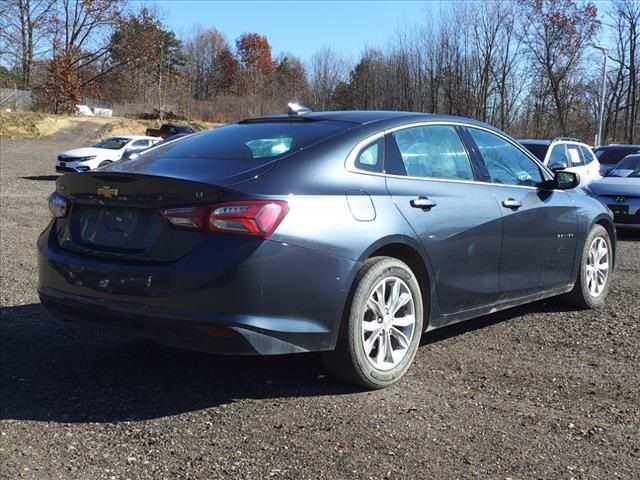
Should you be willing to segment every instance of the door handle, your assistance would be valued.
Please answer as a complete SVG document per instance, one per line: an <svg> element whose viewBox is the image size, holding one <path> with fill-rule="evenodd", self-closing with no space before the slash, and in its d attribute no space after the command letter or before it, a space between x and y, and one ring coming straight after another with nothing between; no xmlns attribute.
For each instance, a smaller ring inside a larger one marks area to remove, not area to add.
<svg viewBox="0 0 640 480"><path fill-rule="evenodd" d="M415 208L419 208L427 211L436 206L437 206L437 202L427 197L422 197L422 196L410 201L411 206Z"/></svg>
<svg viewBox="0 0 640 480"><path fill-rule="evenodd" d="M512 198L507 198L509 199L503 200L502 205L505 207L515 210L519 209L522 205L522 203Z"/></svg>

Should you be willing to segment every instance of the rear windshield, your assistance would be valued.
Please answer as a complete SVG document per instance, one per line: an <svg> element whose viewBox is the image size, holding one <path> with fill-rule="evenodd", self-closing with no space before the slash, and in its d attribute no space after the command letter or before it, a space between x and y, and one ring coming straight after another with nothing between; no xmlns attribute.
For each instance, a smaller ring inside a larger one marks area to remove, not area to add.
<svg viewBox="0 0 640 480"><path fill-rule="evenodd" d="M523 142L521 144L543 163L545 158L549 146L548 145Z"/></svg>
<svg viewBox="0 0 640 480"><path fill-rule="evenodd" d="M259 123L234 124L193 135L179 142L171 143L154 150L156 154L166 158L197 158L235 160L274 159L304 148L324 139L353 127L352 123L322 120L320 121L269 122Z"/></svg>
<svg viewBox="0 0 640 480"><path fill-rule="evenodd" d="M628 155L633 154L640 152L640 146L627 146L629 147L617 148L598 148L593 151L601 164L614 165Z"/></svg>

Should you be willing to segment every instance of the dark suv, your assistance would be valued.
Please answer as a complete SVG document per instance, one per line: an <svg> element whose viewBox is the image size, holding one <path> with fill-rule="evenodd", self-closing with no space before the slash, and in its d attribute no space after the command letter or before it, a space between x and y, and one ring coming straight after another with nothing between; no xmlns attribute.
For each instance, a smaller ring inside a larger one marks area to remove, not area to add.
<svg viewBox="0 0 640 480"><path fill-rule="evenodd" d="M640 153L640 145L611 144L609 145L601 146L594 149L594 152L600 164L600 174L604 176L619 162L624 158L629 155Z"/></svg>

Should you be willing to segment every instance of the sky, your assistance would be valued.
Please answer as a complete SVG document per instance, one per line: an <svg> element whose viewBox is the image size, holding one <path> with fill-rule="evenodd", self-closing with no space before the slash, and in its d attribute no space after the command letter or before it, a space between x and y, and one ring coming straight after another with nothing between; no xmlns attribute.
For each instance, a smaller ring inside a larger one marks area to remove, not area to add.
<svg viewBox="0 0 640 480"><path fill-rule="evenodd" d="M244 32L255 32L266 36L271 44L274 56L284 53L290 53L305 60L322 47L328 46L346 55L355 57L367 46L383 46L393 35L399 26L420 24L429 14L435 14L440 9L440 1L342 1L334 0L316 1L312 0L284 1L265 0L259 1L157 0L151 3L157 7L167 25L171 27L180 38L188 37L196 24L206 28L217 28L231 44Z"/></svg>

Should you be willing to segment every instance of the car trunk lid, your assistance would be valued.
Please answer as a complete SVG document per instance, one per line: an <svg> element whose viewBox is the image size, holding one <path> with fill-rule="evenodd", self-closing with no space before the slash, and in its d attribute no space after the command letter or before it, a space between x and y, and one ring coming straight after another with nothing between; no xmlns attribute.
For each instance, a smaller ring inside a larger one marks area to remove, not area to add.
<svg viewBox="0 0 640 480"><path fill-rule="evenodd" d="M161 209L177 205L214 204L220 199L221 187L193 181L148 175L107 172L90 172L62 176L57 183L57 192L71 201L72 206L69 216L57 222L56 229L59 245L64 249L88 256L109 257L126 260L167 262L176 260L189 253L202 238L202 233L177 230L171 227L161 214Z"/></svg>

